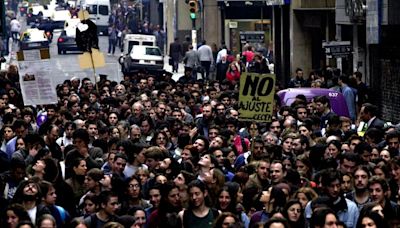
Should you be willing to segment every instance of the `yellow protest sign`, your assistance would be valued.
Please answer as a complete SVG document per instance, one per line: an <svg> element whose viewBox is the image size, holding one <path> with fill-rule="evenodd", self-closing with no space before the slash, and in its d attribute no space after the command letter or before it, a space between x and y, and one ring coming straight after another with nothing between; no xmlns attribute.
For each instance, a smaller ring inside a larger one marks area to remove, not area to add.
<svg viewBox="0 0 400 228"><path fill-rule="evenodd" d="M245 121L267 122L271 122L273 113L273 106L275 90L275 75L271 74L243 73L240 78L239 108L239 119Z"/></svg>

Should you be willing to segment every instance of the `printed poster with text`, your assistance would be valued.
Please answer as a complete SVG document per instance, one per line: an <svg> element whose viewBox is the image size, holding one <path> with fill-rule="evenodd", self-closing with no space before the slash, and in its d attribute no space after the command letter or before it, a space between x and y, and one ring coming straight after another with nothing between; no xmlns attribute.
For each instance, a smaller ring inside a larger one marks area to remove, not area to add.
<svg viewBox="0 0 400 228"><path fill-rule="evenodd" d="M243 121L270 122L271 122L273 113L274 100L275 88L275 75L271 74L243 73L240 78L239 110L239 119Z"/></svg>
<svg viewBox="0 0 400 228"><path fill-rule="evenodd" d="M35 105L56 104L57 102L57 97L56 90L52 82L52 77L54 73L52 70L53 63L49 60L40 60L36 61L19 61L20 82L24 105L30 105L37 106Z"/></svg>

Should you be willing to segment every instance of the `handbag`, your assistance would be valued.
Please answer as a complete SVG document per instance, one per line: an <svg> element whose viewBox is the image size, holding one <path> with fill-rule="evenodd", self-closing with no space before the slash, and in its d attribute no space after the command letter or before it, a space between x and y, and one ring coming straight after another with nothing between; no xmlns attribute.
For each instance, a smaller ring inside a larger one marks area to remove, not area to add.
<svg viewBox="0 0 400 228"><path fill-rule="evenodd" d="M200 73L204 73L205 70L203 66L199 65L196 65L194 68L196 72Z"/></svg>

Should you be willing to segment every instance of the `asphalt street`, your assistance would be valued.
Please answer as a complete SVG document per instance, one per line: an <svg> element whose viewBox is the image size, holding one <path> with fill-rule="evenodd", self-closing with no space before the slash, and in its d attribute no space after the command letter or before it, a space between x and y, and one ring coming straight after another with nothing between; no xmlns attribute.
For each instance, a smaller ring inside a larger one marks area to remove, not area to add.
<svg viewBox="0 0 400 228"><path fill-rule="evenodd" d="M69 52L66 54L57 54L57 40L60 35L61 30L55 30L53 34L53 39L50 45L50 58L54 67L54 72L57 72L56 82L61 84L64 80L69 79L75 76L82 78L87 77L93 78L94 73L92 69L86 69L82 70L79 66L78 57L81 53L77 52ZM121 52L119 48L116 48L115 54L110 56L107 55L108 47L108 36L99 36L99 43L100 51L104 54L106 65L103 67L96 69L96 75L103 74L108 75L108 79L118 81L122 80L122 75L118 59L121 55ZM10 42L11 50L10 59L10 63L17 63L16 57L16 53L19 49L18 45ZM176 81L183 73L183 64L180 64L178 73L174 73L173 77ZM20 17L19 20L22 26L22 32L29 28L26 24L25 17ZM171 72L172 71L172 67L168 65L168 57L165 57L165 64L164 69Z"/></svg>

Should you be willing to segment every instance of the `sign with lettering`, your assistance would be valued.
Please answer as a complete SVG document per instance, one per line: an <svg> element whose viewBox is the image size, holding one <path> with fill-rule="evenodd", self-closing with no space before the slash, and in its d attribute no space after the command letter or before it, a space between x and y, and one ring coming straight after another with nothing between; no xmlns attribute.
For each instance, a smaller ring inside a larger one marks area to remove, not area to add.
<svg viewBox="0 0 400 228"><path fill-rule="evenodd" d="M271 122L273 113L273 106L275 90L275 75L271 74L243 73L240 78L239 110L239 119L245 121L267 122Z"/></svg>
<svg viewBox="0 0 400 228"><path fill-rule="evenodd" d="M322 45L325 50L325 53L328 58L345 58L352 54L353 50L353 48L350 41L332 41L328 42L323 42L323 44Z"/></svg>

